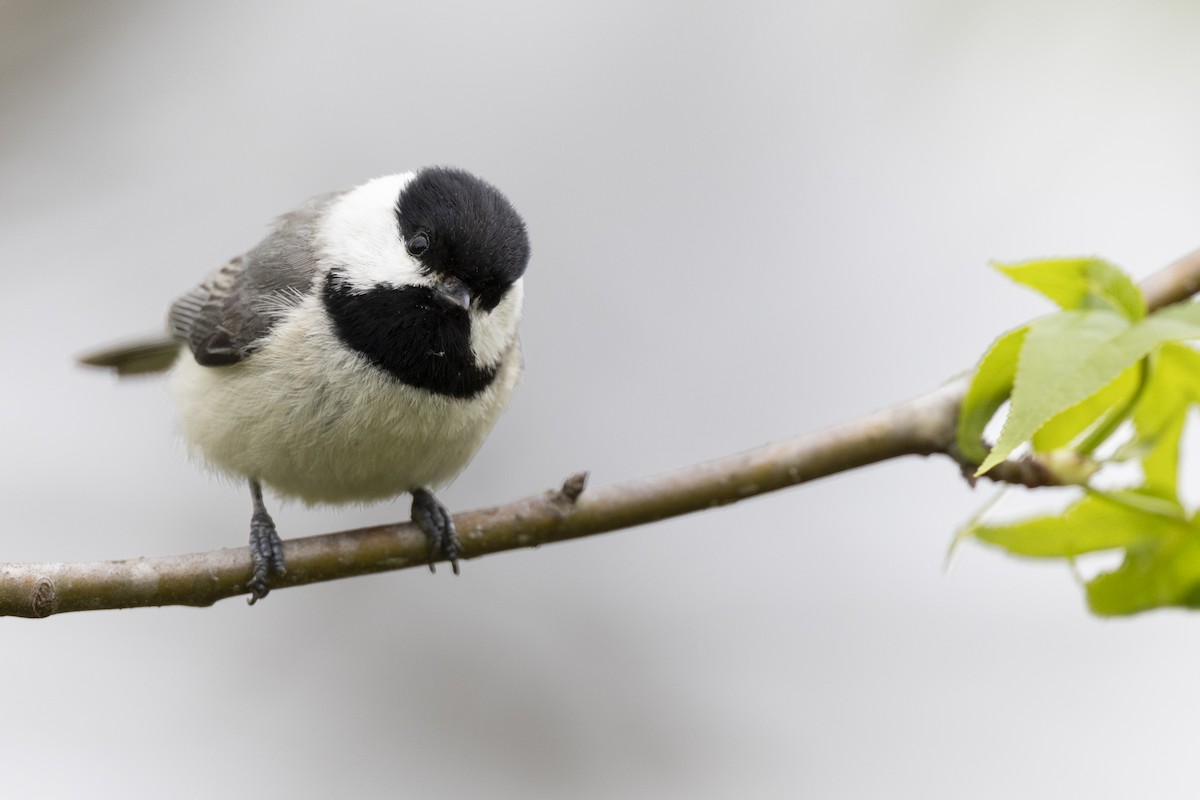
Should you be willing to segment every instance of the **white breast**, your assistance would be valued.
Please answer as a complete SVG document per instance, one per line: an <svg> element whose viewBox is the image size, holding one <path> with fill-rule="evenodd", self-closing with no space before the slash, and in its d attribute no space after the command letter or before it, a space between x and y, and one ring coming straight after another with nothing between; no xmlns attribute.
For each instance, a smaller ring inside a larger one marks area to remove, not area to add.
<svg viewBox="0 0 1200 800"><path fill-rule="evenodd" d="M505 407L520 376L521 363L516 336L511 337L494 382L479 395L468 399L446 397L405 385L340 344L317 297L309 297L274 328L262 349L242 363L226 367L202 367L186 351L173 370L171 385L180 416L182 434L194 453L222 472L260 480L281 494L315 504L378 500L423 487L435 488L451 480L471 459Z"/></svg>

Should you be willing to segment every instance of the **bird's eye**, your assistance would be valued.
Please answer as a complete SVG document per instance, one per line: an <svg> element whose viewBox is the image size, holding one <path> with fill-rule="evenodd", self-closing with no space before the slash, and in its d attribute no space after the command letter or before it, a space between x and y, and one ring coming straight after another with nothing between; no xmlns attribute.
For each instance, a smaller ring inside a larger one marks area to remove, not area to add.
<svg viewBox="0 0 1200 800"><path fill-rule="evenodd" d="M413 256L419 256L425 252L428 248L430 243L428 234L423 231L419 231L407 240L406 245L407 252Z"/></svg>

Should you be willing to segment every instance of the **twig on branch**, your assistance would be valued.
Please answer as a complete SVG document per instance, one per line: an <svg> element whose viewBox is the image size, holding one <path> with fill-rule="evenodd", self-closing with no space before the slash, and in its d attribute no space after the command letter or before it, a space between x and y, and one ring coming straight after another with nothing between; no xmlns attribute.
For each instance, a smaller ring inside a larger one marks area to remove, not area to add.
<svg viewBox="0 0 1200 800"><path fill-rule="evenodd" d="M1186 255L1146 278L1140 285L1148 307L1151 311L1186 300L1200 291L1200 248Z"/></svg>
<svg viewBox="0 0 1200 800"><path fill-rule="evenodd" d="M762 446L751 451L660 475L588 490L584 474L570 477L559 489L497 507L460 513L454 517L462 542L464 559L626 528L721 505L900 456L944 454L962 463L953 439L956 422L968 379L958 378L930 393L829 429ZM37 564L0 564L0 615L39 617L71 611L170 605L206 606L226 597L243 595L252 571L247 547L186 555L101 562ZM288 540L284 544L288 573L272 582L272 588L283 588L427 564L427 539L414 525L403 523ZM1200 289L1200 249L1150 277L1142 286L1151 310L1185 299ZM1037 462L1014 461L999 465L988 477L1031 485L1049 483Z"/></svg>

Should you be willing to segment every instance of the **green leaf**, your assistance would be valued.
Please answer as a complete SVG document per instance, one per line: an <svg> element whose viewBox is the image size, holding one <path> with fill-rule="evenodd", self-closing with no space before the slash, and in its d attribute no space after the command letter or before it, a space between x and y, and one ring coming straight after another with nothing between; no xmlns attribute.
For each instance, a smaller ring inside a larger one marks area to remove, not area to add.
<svg viewBox="0 0 1200 800"><path fill-rule="evenodd" d="M1054 416L1037 431L1032 438L1033 448L1039 452L1047 452L1066 447L1079 436L1094 425L1100 418L1111 411L1120 409L1127 405L1137 390L1141 379L1141 371L1137 363L1123 372L1111 383L1082 402L1071 407Z"/></svg>
<svg viewBox="0 0 1200 800"><path fill-rule="evenodd" d="M969 535L1020 556L1072 558L1089 553L1120 549L1126 552L1119 568L1099 575L1086 584L1090 609L1100 615L1125 615L1165 606L1200 607L1200 532L1196 518L1188 519L1178 504L1130 490L1108 494L1091 492L1057 516L1042 516L1012 523L992 525L975 523L959 535Z"/></svg>
<svg viewBox="0 0 1200 800"><path fill-rule="evenodd" d="M1069 559L1100 551L1123 551L1121 566L1096 576L1086 584L1088 603L1097 615L1125 615L1170 605L1200 609L1200 515L1189 515L1178 498L1180 443L1192 405L1200 405L1200 351L1180 343L1200 340L1200 303L1177 304L1148 315L1140 292L1127 276L1100 259L1064 259L998 266L1007 276L1044 294L1064 310L1000 337L980 362L963 401L956 431L957 445L965 456L979 461L984 429L1007 398L1011 406L998 440L975 474L982 474L1030 441L1047 468L1067 476L1075 468L1084 487L1097 463L1090 456L1126 420L1132 421L1133 436L1113 458L1138 458L1145 479L1137 488L1102 493L1091 490L1059 515L1042 516L1003 524L983 524L980 513L955 539L970 536L1019 556Z"/></svg>
<svg viewBox="0 0 1200 800"><path fill-rule="evenodd" d="M1185 521L1187 517L1186 511L1178 501L1165 499L1145 492L1141 488L1112 490L1101 492L1097 490L1087 490L1092 494L1104 497L1108 501L1120 504L1140 512L1169 518L1178 521Z"/></svg>
<svg viewBox="0 0 1200 800"><path fill-rule="evenodd" d="M1174 500L1178 500L1178 477L1179 447L1186 420L1186 408L1182 408L1177 415L1156 431L1153 440L1149 441L1150 446L1141 459L1143 475L1143 490L1158 497Z"/></svg>
<svg viewBox="0 0 1200 800"><path fill-rule="evenodd" d="M1098 258L1070 258L1034 261L1014 264L995 264L996 268L1015 281L1038 291L1066 310L1109 309L1131 320L1138 320L1146 315L1145 303L1140 290L1128 275L1109 263Z"/></svg>
<svg viewBox="0 0 1200 800"><path fill-rule="evenodd" d="M1093 612L1100 615L1127 615L1167 606L1200 608L1200 532L1193 523L1179 522L1157 541L1150 541L1127 551L1123 563L1115 570L1100 575L1087 583L1088 603Z"/></svg>
<svg viewBox="0 0 1200 800"><path fill-rule="evenodd" d="M1136 437L1130 449L1140 450L1144 479L1144 490L1157 496L1172 499L1177 499L1177 484L1179 444L1186 420L1188 406L1200 402L1200 354L1187 345L1167 342L1152 359L1149 379L1132 416Z"/></svg>
<svg viewBox="0 0 1200 800"><path fill-rule="evenodd" d="M1097 365L1090 364L1090 358L1099 352L1107 351L1112 341L1129 327L1129 321L1109 311L1067 311L1036 320L1031 324L1019 357L1012 393L1009 414L998 440L975 474L982 475L1006 458L1051 418L1087 398L1115 379L1137 359L1126 363L1110 358Z"/></svg>
<svg viewBox="0 0 1200 800"><path fill-rule="evenodd" d="M1037 517L1002 525L976 524L964 533L980 540L1003 548L1013 554L1031 557L1072 557L1086 553L1132 547L1167 536L1184 523L1170 515L1157 513L1122 502L1099 493L1090 493L1059 515Z"/></svg>
<svg viewBox="0 0 1200 800"><path fill-rule="evenodd" d="M981 475L1006 458L1022 443L1029 440L1050 419L1098 392L1157 347L1168 341L1200 338L1200 305L1186 304L1167 308L1132 324L1109 311L1068 311L1040 319L1032 323L1019 359L1010 412L998 441L976 474Z"/></svg>
<svg viewBox="0 0 1200 800"><path fill-rule="evenodd" d="M1129 327L1120 344L1121 347L1140 348L1143 354L1165 342L1172 341L1183 341L1200 339L1200 303L1185 303L1166 307Z"/></svg>
<svg viewBox="0 0 1200 800"><path fill-rule="evenodd" d="M983 443L984 430L1001 405L1007 400L1012 391L1018 360L1029 326L1024 326L1007 333L996 340L981 360L973 376L961 407L957 424L956 439L959 451L974 463L980 463L988 455Z"/></svg>

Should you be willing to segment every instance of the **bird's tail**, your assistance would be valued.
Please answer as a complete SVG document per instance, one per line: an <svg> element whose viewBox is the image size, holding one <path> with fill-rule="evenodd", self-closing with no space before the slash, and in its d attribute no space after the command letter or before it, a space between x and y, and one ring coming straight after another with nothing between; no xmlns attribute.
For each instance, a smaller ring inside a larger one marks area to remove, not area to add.
<svg viewBox="0 0 1200 800"><path fill-rule="evenodd" d="M180 341L164 337L124 343L78 357L79 364L88 366L106 368L115 370L118 376L124 376L162 372L170 368L178 356L183 345Z"/></svg>

